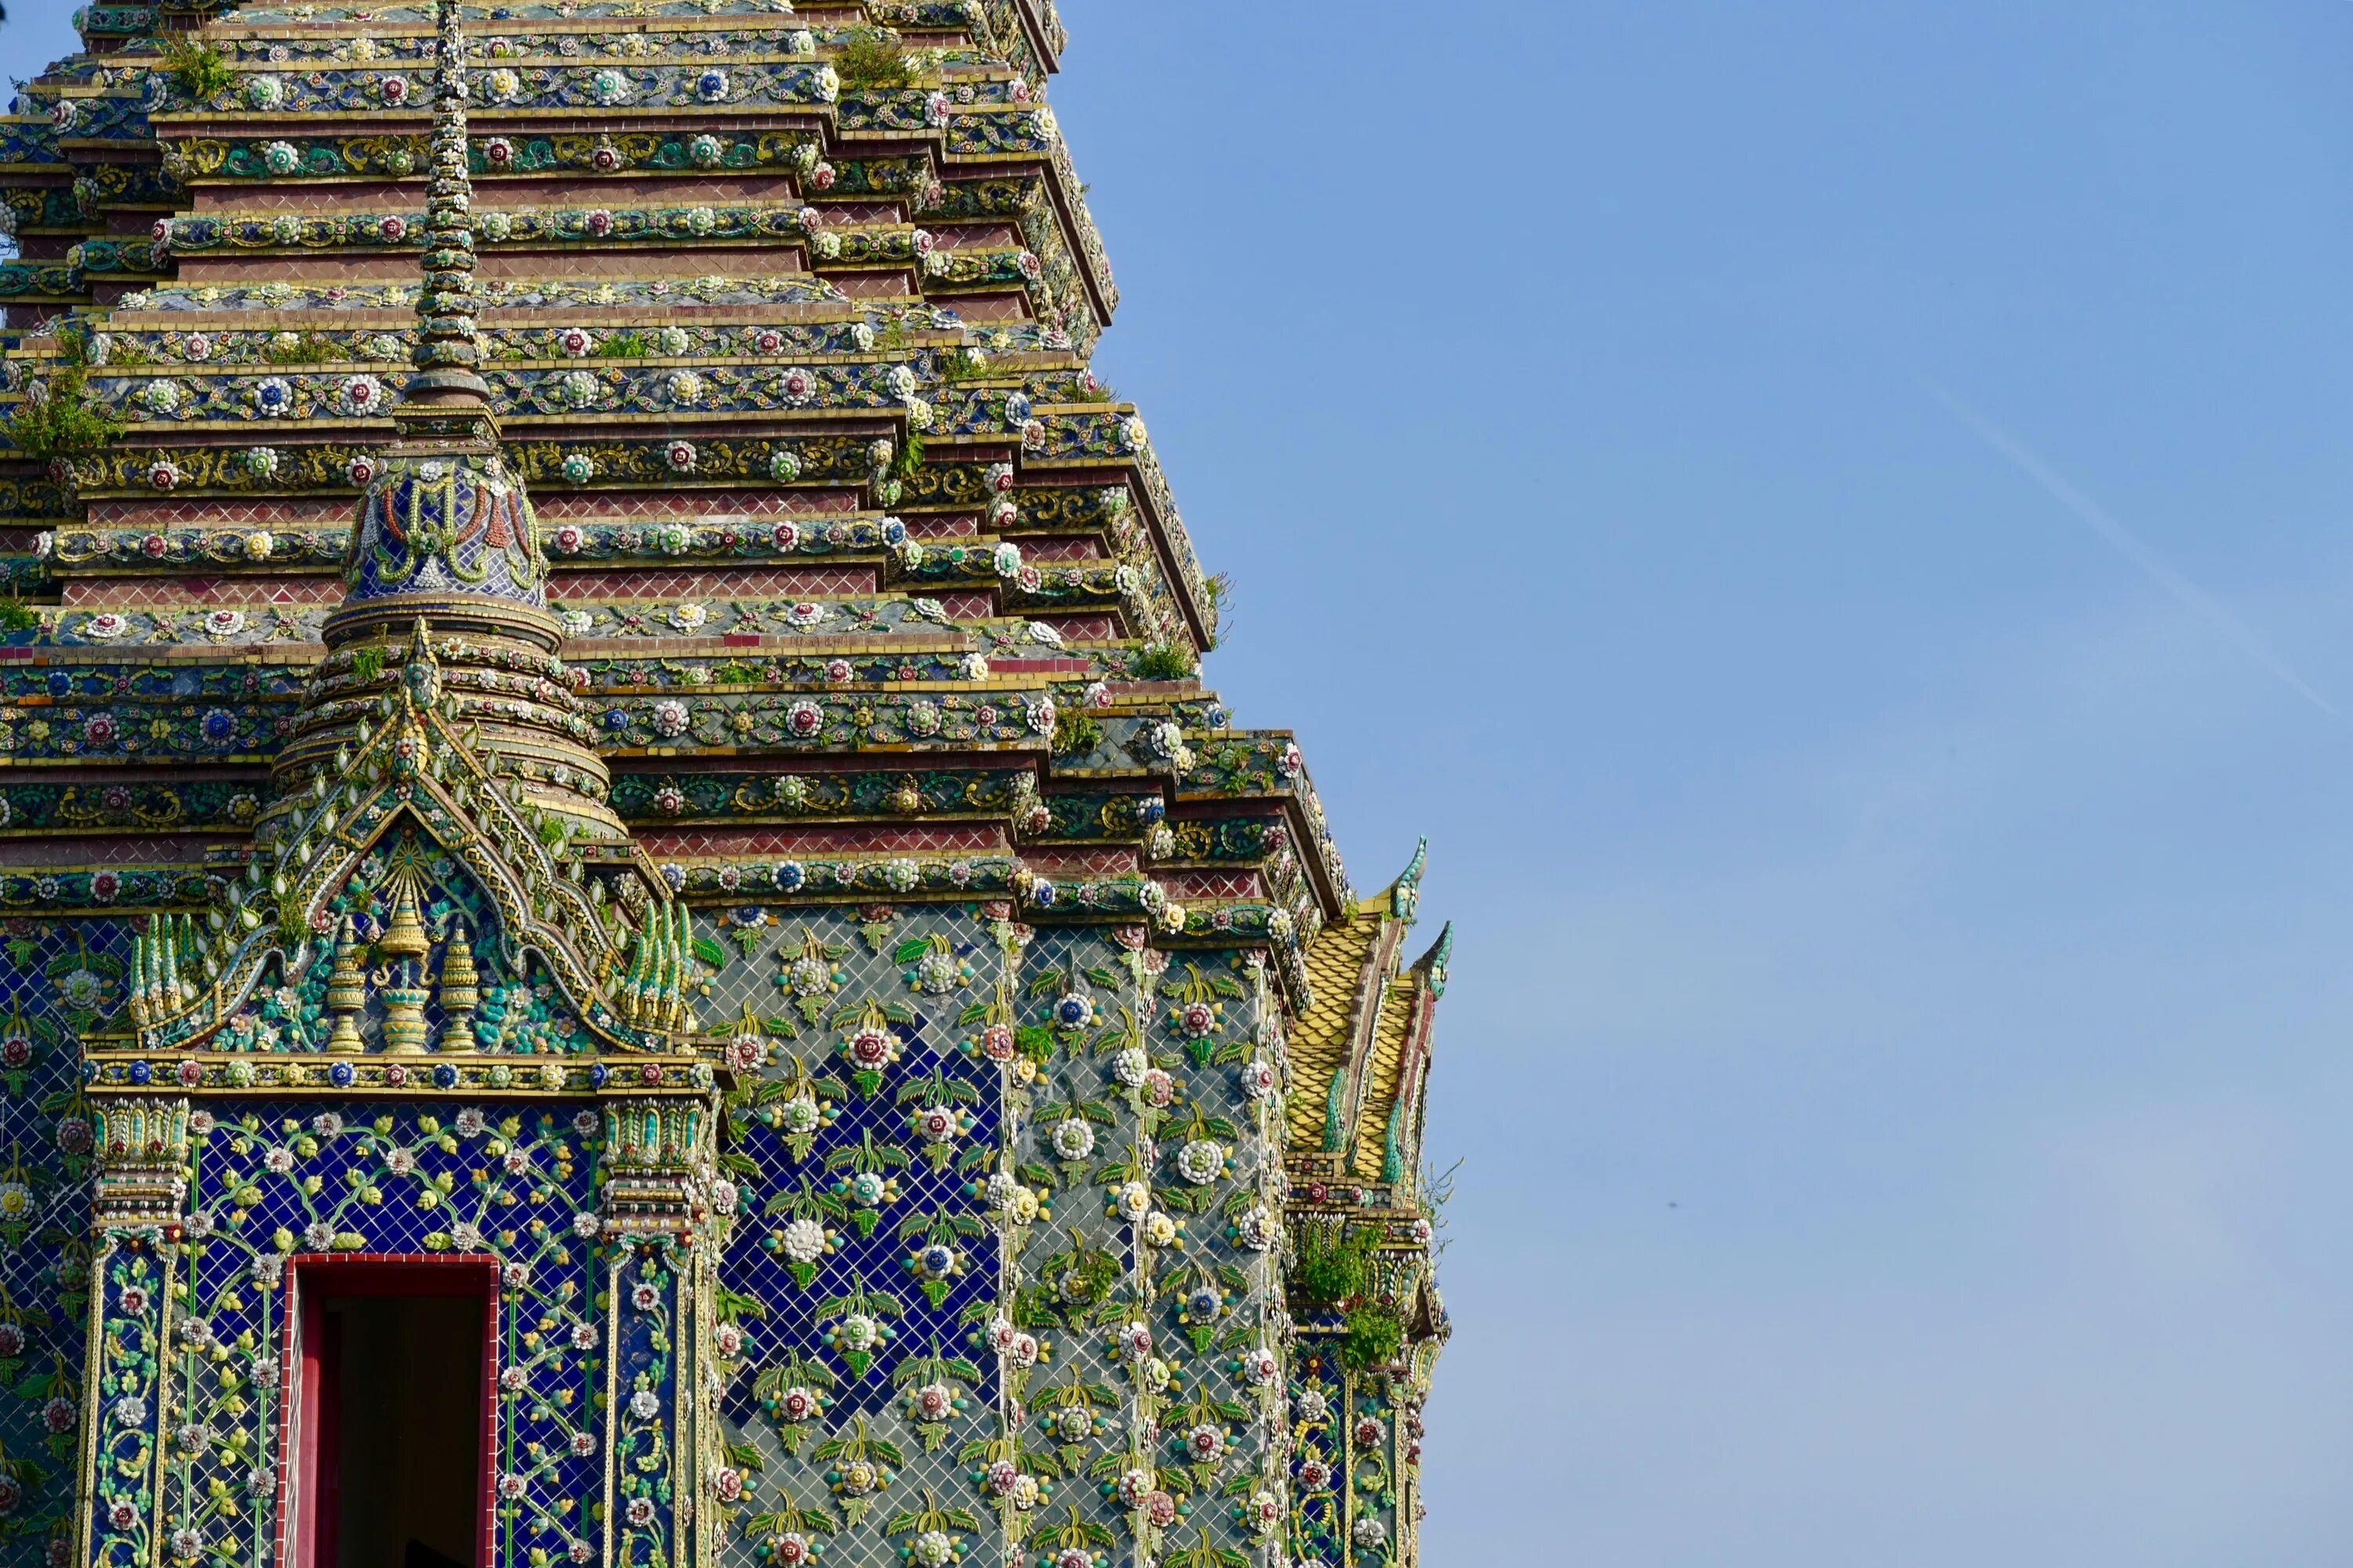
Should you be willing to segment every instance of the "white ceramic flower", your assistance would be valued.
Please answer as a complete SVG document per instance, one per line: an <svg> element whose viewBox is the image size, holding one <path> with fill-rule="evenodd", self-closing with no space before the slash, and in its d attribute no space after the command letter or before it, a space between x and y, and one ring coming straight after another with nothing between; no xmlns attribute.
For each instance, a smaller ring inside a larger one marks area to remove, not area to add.
<svg viewBox="0 0 2353 1568"><path fill-rule="evenodd" d="M1178 1174L1192 1185L1207 1185L1223 1174L1227 1159L1227 1150L1213 1140L1200 1139L1188 1142L1177 1152L1176 1164Z"/></svg>
<svg viewBox="0 0 2353 1568"><path fill-rule="evenodd" d="M825 1253L827 1238L823 1225L815 1220L803 1218L791 1221L783 1228L778 1244L787 1258L796 1263L811 1263Z"/></svg>

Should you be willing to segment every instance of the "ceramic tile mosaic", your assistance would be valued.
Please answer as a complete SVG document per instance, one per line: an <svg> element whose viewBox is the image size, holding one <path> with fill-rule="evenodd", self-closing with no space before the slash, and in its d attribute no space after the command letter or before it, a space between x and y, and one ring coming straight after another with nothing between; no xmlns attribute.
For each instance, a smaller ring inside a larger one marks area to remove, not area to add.
<svg viewBox="0 0 2353 1568"><path fill-rule="evenodd" d="M504 7L185 3L169 61L141 6L78 11L86 49L26 82L0 135L0 188L26 254L0 261L0 409L46 456L0 475L10 601L0 656L0 1561L66 1568L282 1568L303 1560L301 1294L360 1268L477 1281L491 1301L482 1568L1403 1568L1418 1563L1420 1408L1448 1325L1434 1283L1420 1127L1451 935L1411 957L1423 858L1369 897L1352 887L1304 758L1288 731L1240 729L1200 676L1219 610L1143 422L1088 367L1119 292L1046 90L1066 36L1051 0L568 0ZM905 62L873 54L873 27L923 40Z"/></svg>

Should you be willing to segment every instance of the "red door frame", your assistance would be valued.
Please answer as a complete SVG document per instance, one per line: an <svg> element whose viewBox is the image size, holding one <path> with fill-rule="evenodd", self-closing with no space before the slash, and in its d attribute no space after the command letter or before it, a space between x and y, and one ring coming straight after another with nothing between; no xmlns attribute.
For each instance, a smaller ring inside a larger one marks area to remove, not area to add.
<svg viewBox="0 0 2353 1568"><path fill-rule="evenodd" d="M335 1568L336 1510L321 1508L322 1474L332 1487L336 1468L340 1393L338 1372L326 1342L333 1334L323 1308L326 1297L477 1297L484 1303L482 1393L480 1429L481 1486L477 1499L477 1568L487 1568L492 1553L501 1262L491 1255L297 1254L289 1260L282 1344L280 1487L279 1561L295 1568Z"/></svg>

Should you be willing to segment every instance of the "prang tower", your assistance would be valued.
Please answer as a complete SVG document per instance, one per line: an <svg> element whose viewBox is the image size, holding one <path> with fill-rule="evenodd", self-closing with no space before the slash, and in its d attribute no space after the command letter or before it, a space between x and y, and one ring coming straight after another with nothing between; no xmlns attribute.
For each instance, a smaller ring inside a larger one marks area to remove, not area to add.
<svg viewBox="0 0 2353 1568"><path fill-rule="evenodd" d="M1421 1411L1442 1340L1420 1128L1449 937L1410 955L1423 856L1370 897L1353 890L1290 734L1238 727L1198 675L1219 615L1140 418L1087 369L1117 292L1045 92L1065 37L1049 0L519 0L512 5L164 3L81 9L82 51L26 83L0 123L0 196L16 248L0 283L0 1562L102 1568L1015 1568L1417 1564Z"/></svg>

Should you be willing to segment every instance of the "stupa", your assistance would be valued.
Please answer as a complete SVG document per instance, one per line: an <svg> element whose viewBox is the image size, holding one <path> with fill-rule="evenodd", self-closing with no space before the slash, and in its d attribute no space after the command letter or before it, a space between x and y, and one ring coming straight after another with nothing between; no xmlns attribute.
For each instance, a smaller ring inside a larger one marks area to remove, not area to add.
<svg viewBox="0 0 2353 1568"><path fill-rule="evenodd" d="M982 1568L1419 1563L1420 1414L1444 1340L1420 1130L1450 936L1411 957L1423 858L1369 897L1353 888L1292 735L1239 726L1198 675L1219 614L1141 419L1087 369L1118 294L1045 91L1067 41L1050 0L531 0L490 6L96 4L76 14L85 48L24 86L0 127L0 185L18 253L0 266L0 1561L130 1568L247 1568L441 1560L495 1568Z"/></svg>

